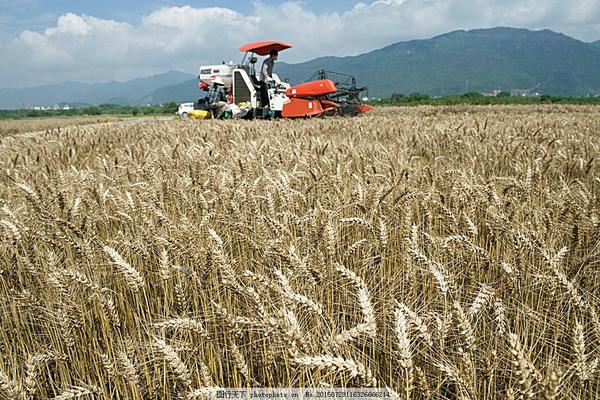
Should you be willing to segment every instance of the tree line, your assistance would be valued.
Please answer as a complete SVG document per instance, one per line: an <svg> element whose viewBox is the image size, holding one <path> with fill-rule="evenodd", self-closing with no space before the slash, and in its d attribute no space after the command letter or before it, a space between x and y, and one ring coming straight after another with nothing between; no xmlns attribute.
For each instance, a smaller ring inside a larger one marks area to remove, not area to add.
<svg viewBox="0 0 600 400"><path fill-rule="evenodd" d="M515 104L572 104L577 105L596 104L600 104L600 96L577 97L573 96L557 96L548 94L544 94L540 96L513 96L509 93L505 92L501 92L495 96L486 96L478 92L469 92L462 94L456 94L437 97L433 97L429 95L420 93L414 93L407 95L400 93L394 93L390 97L378 100L371 100L367 102L372 105L464 105L485 105L504 104L508 105Z"/></svg>

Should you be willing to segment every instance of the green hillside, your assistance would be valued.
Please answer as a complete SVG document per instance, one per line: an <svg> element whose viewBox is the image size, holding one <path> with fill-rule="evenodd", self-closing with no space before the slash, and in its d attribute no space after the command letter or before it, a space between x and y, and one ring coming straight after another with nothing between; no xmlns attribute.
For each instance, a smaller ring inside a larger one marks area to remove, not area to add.
<svg viewBox="0 0 600 400"><path fill-rule="evenodd" d="M600 44L585 43L550 30L536 31L508 28L493 28L467 31L456 31L430 39L401 42L361 55L349 57L323 57L299 64L288 64L280 63L277 67L277 72L280 76L289 78L293 82L305 81L312 73L322 68L356 75L362 83L368 84L370 96L387 96L395 92L419 92L435 95L464 92L467 88L472 91L482 91L536 88L540 92L562 95L600 94Z"/></svg>

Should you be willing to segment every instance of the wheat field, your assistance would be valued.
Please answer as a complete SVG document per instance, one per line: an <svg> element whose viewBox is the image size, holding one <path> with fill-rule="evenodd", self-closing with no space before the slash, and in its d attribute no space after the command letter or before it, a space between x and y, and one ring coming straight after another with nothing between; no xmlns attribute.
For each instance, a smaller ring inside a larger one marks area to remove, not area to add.
<svg viewBox="0 0 600 400"><path fill-rule="evenodd" d="M599 397L600 290L600 114L597 107L521 107L385 108L360 117L280 121L183 121L78 127L0 138L0 398L23 399L61 398L176 399L210 398L218 387L385 387L392 399L590 399Z"/></svg>
<svg viewBox="0 0 600 400"><path fill-rule="evenodd" d="M67 127L71 127L108 122L113 122L118 120L118 118L113 116L90 116L86 117L82 116L80 117L64 117L42 118L36 118L16 120L6 120L0 121L0 138L17 134L31 132L36 132L57 129L55 130L63 129Z"/></svg>

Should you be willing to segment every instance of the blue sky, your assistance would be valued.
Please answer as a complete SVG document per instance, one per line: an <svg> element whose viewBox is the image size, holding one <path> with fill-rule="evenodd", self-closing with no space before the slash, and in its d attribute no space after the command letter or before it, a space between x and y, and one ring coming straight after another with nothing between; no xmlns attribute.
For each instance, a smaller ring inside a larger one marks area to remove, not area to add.
<svg viewBox="0 0 600 400"><path fill-rule="evenodd" d="M261 40L280 40L293 44L293 48L281 55L282 61L299 62L326 55L342 56L359 54L400 41L427 38L454 30L507 26L534 29L551 29L585 41L600 40L600 0L340 0L236 1L232 0L176 1L152 0L137 2L122 0L91 1L87 0L0 0L0 87L24 87L74 80L88 82L131 79L174 70L195 74L200 64L239 59L237 48L244 43Z"/></svg>
<svg viewBox="0 0 600 400"><path fill-rule="evenodd" d="M85 0L78 1L74 0L0 0L0 8L4 15L0 17L0 37L8 38L17 35L25 29L43 29L53 25L60 16L69 12L80 14L92 15L104 19L112 19L134 23L138 22L144 16L157 9L168 7L189 5L195 7L224 7L236 10L243 13L251 13L254 8L252 1L227 0L215 1L177 1L149 0L140 2L112 0L95 1ZM316 12L331 12L349 10L360 1L350 0L305 0L301 2ZM277 5L282 1L262 0L261 2L268 5Z"/></svg>

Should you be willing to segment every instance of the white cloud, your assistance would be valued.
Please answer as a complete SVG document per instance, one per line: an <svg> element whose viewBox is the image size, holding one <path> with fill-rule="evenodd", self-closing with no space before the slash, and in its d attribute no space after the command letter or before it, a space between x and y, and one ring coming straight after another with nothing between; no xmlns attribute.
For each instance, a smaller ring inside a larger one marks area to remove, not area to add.
<svg viewBox="0 0 600 400"><path fill-rule="evenodd" d="M194 73L200 64L239 59L238 46L251 41L274 39L290 42L295 47L282 55L281 60L296 62L324 55L351 55L377 48L397 41L428 37L452 30L497 26L516 26L536 29L549 28L589 41L600 39L600 0L574 0L570 2L550 0L377 0L356 4L352 9L331 13L315 13L300 2L289 2L276 6L256 2L253 13L245 14L225 8L164 7L142 17L139 23L132 25L128 23L69 13L61 16L54 26L38 32L24 31L16 39L0 44L0 86L29 86L67 80L102 81L113 79L127 79L177 69Z"/></svg>
<svg viewBox="0 0 600 400"><path fill-rule="evenodd" d="M72 13L63 14L58 20L56 28L49 28L45 30L45 36L51 36L59 34L63 34L84 35L88 34L92 30L92 26L82 17L78 15Z"/></svg>

